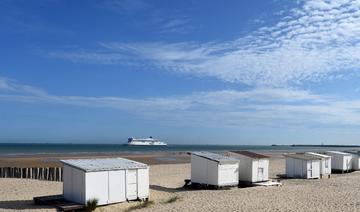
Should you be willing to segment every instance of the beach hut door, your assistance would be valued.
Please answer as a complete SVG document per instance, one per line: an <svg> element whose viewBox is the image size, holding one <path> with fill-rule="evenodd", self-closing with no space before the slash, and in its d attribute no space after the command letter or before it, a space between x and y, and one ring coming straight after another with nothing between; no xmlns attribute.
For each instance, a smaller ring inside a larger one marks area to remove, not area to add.
<svg viewBox="0 0 360 212"><path fill-rule="evenodd" d="M127 170L127 198L130 199L137 199L137 170Z"/></svg>
<svg viewBox="0 0 360 212"><path fill-rule="evenodd" d="M350 162L348 158L345 158L346 168L346 170L350 170Z"/></svg>
<svg viewBox="0 0 360 212"><path fill-rule="evenodd" d="M124 184L125 180L125 171L123 170L120 170L116 171L109 171L108 174L109 183L108 184L109 188L108 193L109 191L109 198L108 203L114 203L119 202L126 201L125 188Z"/></svg>
<svg viewBox="0 0 360 212"><path fill-rule="evenodd" d="M312 175L313 165L311 160L309 164L308 162L309 166L308 164L309 167L308 172L308 178L312 178L313 174Z"/></svg>
<svg viewBox="0 0 360 212"><path fill-rule="evenodd" d="M258 181L264 181L264 168L260 167L258 169Z"/></svg>

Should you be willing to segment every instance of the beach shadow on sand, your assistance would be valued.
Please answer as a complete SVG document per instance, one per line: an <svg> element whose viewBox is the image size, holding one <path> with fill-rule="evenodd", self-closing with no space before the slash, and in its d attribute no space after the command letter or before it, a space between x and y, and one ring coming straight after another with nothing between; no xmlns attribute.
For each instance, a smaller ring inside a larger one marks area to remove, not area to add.
<svg viewBox="0 0 360 212"><path fill-rule="evenodd" d="M212 187L194 186L196 187L186 186L175 188L170 188L162 186L156 185L150 185L150 188L154 190L166 192L172 193L176 193L188 191L206 190L227 190L231 189L230 187L216 188Z"/></svg>
<svg viewBox="0 0 360 212"><path fill-rule="evenodd" d="M0 211L4 209L21 210L28 210L45 209L50 209L54 207L42 205L35 205L33 200L10 200L8 201L0 201Z"/></svg>
<svg viewBox="0 0 360 212"><path fill-rule="evenodd" d="M275 178L272 179L276 180L280 180L293 179L286 176L288 175L284 174L277 174Z"/></svg>
<svg viewBox="0 0 360 212"><path fill-rule="evenodd" d="M150 185L150 188L154 190L166 192L170 192L172 193L179 192L183 192L187 190L182 187L174 188L170 188L162 186L156 185Z"/></svg>

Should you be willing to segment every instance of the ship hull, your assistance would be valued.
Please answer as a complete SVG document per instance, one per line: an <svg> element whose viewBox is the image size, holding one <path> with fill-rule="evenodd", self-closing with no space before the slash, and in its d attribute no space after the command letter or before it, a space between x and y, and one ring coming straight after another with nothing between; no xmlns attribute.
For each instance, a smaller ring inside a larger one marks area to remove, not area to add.
<svg viewBox="0 0 360 212"><path fill-rule="evenodd" d="M133 142L126 144L129 146L167 146L167 144L163 143L158 142L160 143L145 142Z"/></svg>
<svg viewBox="0 0 360 212"><path fill-rule="evenodd" d="M167 144L126 144L129 146L167 146Z"/></svg>
<svg viewBox="0 0 360 212"><path fill-rule="evenodd" d="M132 146L166 146L168 145L164 142L158 140L151 137L144 139L137 139L131 137L127 139L129 140L128 141L127 145Z"/></svg>

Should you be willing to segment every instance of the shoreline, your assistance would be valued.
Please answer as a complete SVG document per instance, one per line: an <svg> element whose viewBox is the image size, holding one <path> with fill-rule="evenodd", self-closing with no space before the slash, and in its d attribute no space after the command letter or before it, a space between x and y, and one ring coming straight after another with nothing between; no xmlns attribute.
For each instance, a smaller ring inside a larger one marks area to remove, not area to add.
<svg viewBox="0 0 360 212"><path fill-rule="evenodd" d="M12 155L0 155L0 167L17 167L21 168L40 167L62 167L60 160L67 159L99 158L116 157L123 157L128 159L133 160L150 165L173 164L179 164L190 163L190 156L187 151L164 151L162 152L138 152L136 153L132 152L122 153L124 152L110 153L105 152L99 153L67 153L45 154ZM283 154L290 151L254 151L256 152L260 152L274 158L281 158ZM219 153L226 153L230 151L212 151Z"/></svg>
<svg viewBox="0 0 360 212"><path fill-rule="evenodd" d="M113 153L68 153L45 154L11 155L0 155L0 167L18 167L22 168L29 167L58 167L62 166L60 160L69 159L99 158L116 157L123 157L129 159L134 160L151 165L160 164L173 164L186 163L190 162L190 156L185 152L155 152L154 153L146 152L132 153L134 152L125 153L121 152Z"/></svg>
<svg viewBox="0 0 360 212"><path fill-rule="evenodd" d="M182 151L170 150L168 151L158 150L152 151L127 151L99 152L74 152L52 153L39 153L17 154L0 154L0 167L17 167L21 168L36 167L62 167L60 160L67 159L101 158L112 157L122 157L144 163L149 165L170 164L190 163L190 157L188 154L189 151ZM267 155L273 158L283 158L283 154L298 152L311 151L322 152L333 148L327 149L322 146L317 148L315 144L312 148L277 149L271 150L266 149L252 150L252 151ZM225 154L234 150L231 149L227 150L198 150L201 151L208 151ZM360 150L360 148L349 147L335 148L340 151L348 150L353 150L355 149Z"/></svg>

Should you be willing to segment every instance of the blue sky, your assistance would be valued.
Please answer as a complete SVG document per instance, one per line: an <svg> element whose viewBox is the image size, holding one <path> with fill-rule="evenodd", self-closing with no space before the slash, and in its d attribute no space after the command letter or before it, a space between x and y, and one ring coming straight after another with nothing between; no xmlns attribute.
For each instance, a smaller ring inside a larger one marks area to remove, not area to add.
<svg viewBox="0 0 360 212"><path fill-rule="evenodd" d="M87 142L106 143L125 142L127 137L144 137L152 135L170 143L195 144L290 144L297 143L320 144L358 144L360 137L360 86L359 82L360 54L360 0L291 0L195 1L152 1L138 0L68 1L46 0L39 1L5 0L0 2L0 142Z"/></svg>

